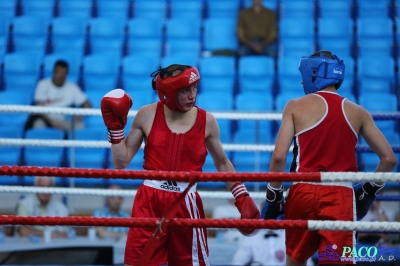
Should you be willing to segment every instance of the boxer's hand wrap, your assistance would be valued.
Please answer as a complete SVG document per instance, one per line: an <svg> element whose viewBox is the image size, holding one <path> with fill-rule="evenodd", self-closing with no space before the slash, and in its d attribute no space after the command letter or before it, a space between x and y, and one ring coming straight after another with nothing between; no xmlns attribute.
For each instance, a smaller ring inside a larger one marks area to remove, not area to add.
<svg viewBox="0 0 400 266"><path fill-rule="evenodd" d="M130 109L132 105L132 100L130 96L124 91L120 89L116 89L109 92L102 98L101 103L101 109L102 115L104 122L108 129L108 141L114 144L120 143L124 138L124 128L127 122L127 117Z"/></svg>
<svg viewBox="0 0 400 266"><path fill-rule="evenodd" d="M366 182L359 188L355 191L356 205L357 219L358 221L364 218L371 206L375 199L379 194L384 187L384 184L380 185L377 184L373 182Z"/></svg>
<svg viewBox="0 0 400 266"><path fill-rule="evenodd" d="M284 203L285 203L283 195L283 193L284 189L282 185L280 189L272 188L268 182L266 196L266 200L263 206L261 215L265 220L272 219L279 219L278 217L283 215L284 213Z"/></svg>
<svg viewBox="0 0 400 266"><path fill-rule="evenodd" d="M260 219L260 213L258 208L254 200L250 197L248 192L246 188L242 182L236 182L231 189L231 191L235 199L235 205L240 213L241 215L241 219ZM258 230L251 228L237 228L243 235L248 236L256 234Z"/></svg>

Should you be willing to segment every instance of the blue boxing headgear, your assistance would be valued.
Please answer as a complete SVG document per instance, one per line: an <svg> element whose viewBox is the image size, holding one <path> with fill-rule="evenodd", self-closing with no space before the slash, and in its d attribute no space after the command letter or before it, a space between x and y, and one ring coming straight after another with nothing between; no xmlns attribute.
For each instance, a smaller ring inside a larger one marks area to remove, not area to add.
<svg viewBox="0 0 400 266"><path fill-rule="evenodd" d="M343 81L345 72L345 66L344 62L335 55L328 51L319 51L314 54L310 56L305 56L300 59L299 65L299 69L301 73L303 82L303 87L305 94L313 93L321 90L325 88L330 85L335 85L336 89L340 87ZM327 55L331 55L332 58L326 58Z"/></svg>

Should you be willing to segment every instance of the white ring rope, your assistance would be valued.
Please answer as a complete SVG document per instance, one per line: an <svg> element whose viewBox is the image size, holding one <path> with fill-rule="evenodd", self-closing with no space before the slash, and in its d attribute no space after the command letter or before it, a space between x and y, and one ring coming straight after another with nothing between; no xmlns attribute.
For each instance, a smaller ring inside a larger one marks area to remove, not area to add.
<svg viewBox="0 0 400 266"><path fill-rule="evenodd" d="M131 197L136 195L137 191L136 189L128 190L98 189L88 188L70 188L48 187L35 187L13 186L0 186L0 193L19 193L23 194L46 193L62 195L77 195L100 196L112 196ZM232 193L228 191L197 191L203 199L232 199ZM249 191L250 195L255 199L265 199L265 192L253 192Z"/></svg>
<svg viewBox="0 0 400 266"><path fill-rule="evenodd" d="M24 139L4 138L0 138L0 145L9 146L28 146L51 147L71 147L94 148L111 148L111 144L107 141L98 141L76 140L71 140L37 139ZM223 144L223 148L227 151L248 151L271 152L274 150L275 145L264 145L234 144ZM145 146L142 144L141 149Z"/></svg>
<svg viewBox="0 0 400 266"><path fill-rule="evenodd" d="M0 112L7 113L7 112L16 113L30 113L53 114L73 115L86 116L101 116L101 112L100 109L82 108L75 108L53 107L36 106L16 105L0 105ZM217 119L245 120L281 120L282 113L270 113L250 112L246 113L238 112L211 112L215 117ZM129 117L137 115L137 110L131 110L128 115Z"/></svg>
<svg viewBox="0 0 400 266"><path fill-rule="evenodd" d="M308 220L308 230L324 230L355 231L385 231L400 232L400 222L369 222L359 221L355 222L349 221L328 221Z"/></svg>

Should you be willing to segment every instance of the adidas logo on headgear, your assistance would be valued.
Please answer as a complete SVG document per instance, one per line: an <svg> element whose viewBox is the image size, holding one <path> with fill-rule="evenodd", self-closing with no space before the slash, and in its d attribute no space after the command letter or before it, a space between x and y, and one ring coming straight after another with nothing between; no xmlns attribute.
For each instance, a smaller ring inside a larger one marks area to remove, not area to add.
<svg viewBox="0 0 400 266"><path fill-rule="evenodd" d="M199 76L193 72L191 72L190 76L189 83L192 83L199 79Z"/></svg>

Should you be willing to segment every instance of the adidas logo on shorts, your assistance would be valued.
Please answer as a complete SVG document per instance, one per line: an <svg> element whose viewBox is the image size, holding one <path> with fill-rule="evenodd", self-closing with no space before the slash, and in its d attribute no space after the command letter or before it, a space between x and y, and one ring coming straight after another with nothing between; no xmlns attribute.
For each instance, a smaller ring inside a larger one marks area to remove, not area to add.
<svg viewBox="0 0 400 266"><path fill-rule="evenodd" d="M165 182L159 187L166 190L175 191L180 191L180 187L178 187L176 182L174 181L169 181Z"/></svg>
<svg viewBox="0 0 400 266"><path fill-rule="evenodd" d="M196 73L192 72L191 72L190 76L189 83L192 83L199 79L199 77Z"/></svg>

